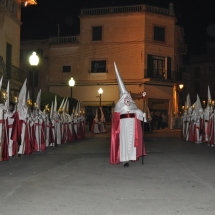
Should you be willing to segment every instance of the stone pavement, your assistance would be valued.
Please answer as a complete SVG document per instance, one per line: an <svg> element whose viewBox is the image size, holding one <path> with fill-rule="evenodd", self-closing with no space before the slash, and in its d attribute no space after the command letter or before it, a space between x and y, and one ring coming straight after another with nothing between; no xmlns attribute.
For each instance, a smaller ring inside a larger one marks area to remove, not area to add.
<svg viewBox="0 0 215 215"><path fill-rule="evenodd" d="M87 131L86 138L87 139L61 145L56 148L49 148L44 152L35 152L29 156L24 156L20 158L13 158L8 161L0 162L0 215L36 215L40 214L47 215L147 215L215 215L215 148L211 148L204 144L198 144L187 142L181 140L179 130L169 130L167 129L145 134L145 139L147 154L144 158L144 164L142 165L141 160L130 163L129 168L124 168L122 164L116 165L109 165L109 158L110 132L103 134L92 134Z"/></svg>

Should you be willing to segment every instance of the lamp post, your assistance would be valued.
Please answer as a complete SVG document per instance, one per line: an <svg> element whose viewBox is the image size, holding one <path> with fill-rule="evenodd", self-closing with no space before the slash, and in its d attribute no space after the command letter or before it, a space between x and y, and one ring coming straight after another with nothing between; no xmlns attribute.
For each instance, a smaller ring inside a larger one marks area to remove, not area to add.
<svg viewBox="0 0 215 215"><path fill-rule="evenodd" d="M70 95L72 98L72 87L74 87L75 83L75 81L72 76L71 78L68 83L69 83L69 85L71 88L71 95Z"/></svg>
<svg viewBox="0 0 215 215"><path fill-rule="evenodd" d="M35 82L34 84L35 80L35 69L39 62L39 58L36 53L37 52L33 52L31 56L29 58L30 65L31 65L33 69L32 74L33 72L32 77L32 103L33 104L34 104L34 90ZM32 105L32 109L33 107L33 105Z"/></svg>
<svg viewBox="0 0 215 215"><path fill-rule="evenodd" d="M178 109L181 110L182 106L183 98L182 92L183 93L184 84L183 83L179 83L178 86L178 90L177 90L179 94L179 105Z"/></svg>
<svg viewBox="0 0 215 215"><path fill-rule="evenodd" d="M101 106L101 96L103 92L103 89L101 88L98 90L100 102L100 108Z"/></svg>

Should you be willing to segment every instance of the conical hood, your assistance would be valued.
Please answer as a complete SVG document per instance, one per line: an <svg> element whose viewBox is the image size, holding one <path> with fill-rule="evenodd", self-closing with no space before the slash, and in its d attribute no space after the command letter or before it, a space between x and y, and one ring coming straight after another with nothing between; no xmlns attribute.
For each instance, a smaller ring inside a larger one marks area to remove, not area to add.
<svg viewBox="0 0 215 215"><path fill-rule="evenodd" d="M101 112L101 116L105 115L104 114L101 106L100 110Z"/></svg>
<svg viewBox="0 0 215 215"><path fill-rule="evenodd" d="M30 98L30 95L28 90L27 97L27 102Z"/></svg>
<svg viewBox="0 0 215 215"><path fill-rule="evenodd" d="M98 119L98 110L96 108L96 112L95 119Z"/></svg>
<svg viewBox="0 0 215 215"><path fill-rule="evenodd" d="M0 92L1 90L3 78L3 75L0 80Z"/></svg>
<svg viewBox="0 0 215 215"><path fill-rule="evenodd" d="M54 117L53 116L53 102L51 103L50 114L50 118Z"/></svg>
<svg viewBox="0 0 215 215"><path fill-rule="evenodd" d="M67 97L64 103L62 109L63 107L63 111L66 111L66 107L68 99L68 97Z"/></svg>
<svg viewBox="0 0 215 215"><path fill-rule="evenodd" d="M197 105L198 109L202 108L201 102L198 94L197 95Z"/></svg>
<svg viewBox="0 0 215 215"><path fill-rule="evenodd" d="M62 108L63 110L63 106L65 98L66 97L64 97L59 108L60 110Z"/></svg>
<svg viewBox="0 0 215 215"><path fill-rule="evenodd" d="M55 99L53 111L56 112L57 110L57 96L55 94Z"/></svg>
<svg viewBox="0 0 215 215"><path fill-rule="evenodd" d="M9 100L10 96L9 85L9 81L8 79L7 90L6 88L7 98L5 104L6 108L9 109Z"/></svg>
<svg viewBox="0 0 215 215"><path fill-rule="evenodd" d="M212 102L211 94L209 86L208 87L208 98L207 107L209 107L209 103Z"/></svg>
<svg viewBox="0 0 215 215"><path fill-rule="evenodd" d="M77 102L79 103L78 106L78 112L80 115L81 111L81 101Z"/></svg>
<svg viewBox="0 0 215 215"><path fill-rule="evenodd" d="M41 101L41 89L40 89L37 95L36 102L38 109L40 109Z"/></svg>
<svg viewBox="0 0 215 215"><path fill-rule="evenodd" d="M69 100L67 100L66 109L65 111L68 113L69 113Z"/></svg>
<svg viewBox="0 0 215 215"><path fill-rule="evenodd" d="M117 69L116 64L114 63L116 75L118 81L118 85L120 94L120 98L118 102L116 104L114 110L116 112L125 112L133 111L138 109L134 101L133 101L131 96L126 89L123 83L119 73Z"/></svg>
<svg viewBox="0 0 215 215"><path fill-rule="evenodd" d="M25 79L25 80L19 94L18 101L20 105L25 106L26 104L26 100L27 86L26 88L27 79Z"/></svg>
<svg viewBox="0 0 215 215"><path fill-rule="evenodd" d="M114 63L115 71L118 83L119 92L120 94L120 98L124 93L128 93L127 89L125 88L127 87L125 87L120 75L116 65L114 61Z"/></svg>
<svg viewBox="0 0 215 215"><path fill-rule="evenodd" d="M188 93L186 102L187 108L190 108L191 106L191 101L189 93Z"/></svg>
<svg viewBox="0 0 215 215"><path fill-rule="evenodd" d="M101 115L101 121L105 121L105 117L103 112L102 107L100 107Z"/></svg>
<svg viewBox="0 0 215 215"><path fill-rule="evenodd" d="M79 113L79 109L78 111L79 107L79 100L76 105L75 115L78 115Z"/></svg>

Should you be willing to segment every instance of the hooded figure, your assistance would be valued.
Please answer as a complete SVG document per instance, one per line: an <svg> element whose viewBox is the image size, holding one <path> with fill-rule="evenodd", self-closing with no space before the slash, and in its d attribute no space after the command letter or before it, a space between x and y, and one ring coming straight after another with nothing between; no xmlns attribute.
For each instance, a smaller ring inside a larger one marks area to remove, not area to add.
<svg viewBox="0 0 215 215"><path fill-rule="evenodd" d="M26 83L27 85L27 79L25 79L25 81L19 93L18 99L17 110L15 114L13 116L14 120L12 128L11 139L19 145L18 149L18 153L20 156L24 154L25 148L25 133L26 121L28 110L26 103L27 88Z"/></svg>
<svg viewBox="0 0 215 215"><path fill-rule="evenodd" d="M8 152L10 157L14 156L16 153L16 143L14 143L14 141L10 138L11 136L12 131L12 127L14 119L12 117L15 111L15 103L13 103L13 102L9 100L9 96L5 103L5 105L7 109L7 111L5 115L6 116L6 120L7 130L8 134L6 135L8 139L7 142L8 140ZM7 95L10 95L10 91L9 82L8 80L7 91L6 89Z"/></svg>
<svg viewBox="0 0 215 215"><path fill-rule="evenodd" d="M1 120L3 128L1 131L2 135L2 138L0 142L1 144L1 156L0 156L2 160L9 160L9 156L11 156L12 152L12 147L13 141L11 140L10 142L10 139L8 135L9 131L9 123L8 122L11 115L8 114L9 110L9 80L8 83L5 96L6 95L5 99L6 99L5 103L4 110L2 110L2 118L0 118L4 120ZM11 125L14 123L12 122L10 124ZM10 132L11 134L11 130L10 128Z"/></svg>
<svg viewBox="0 0 215 215"><path fill-rule="evenodd" d="M55 146L60 145L61 143L61 121L60 116L57 110L57 97L55 94L55 99L53 111L52 119L54 123L54 129L55 133L54 137L55 141Z"/></svg>
<svg viewBox="0 0 215 215"><path fill-rule="evenodd" d="M101 106L100 108L101 113L100 124L101 122L100 129L101 133L105 133L106 132L105 121L105 117Z"/></svg>
<svg viewBox="0 0 215 215"><path fill-rule="evenodd" d="M212 102L210 90L209 85L208 88L208 100L207 105L204 111L204 135L205 133L204 137L203 142L207 142L210 147L209 140L210 136L209 131L209 126L210 116L212 112L211 102Z"/></svg>
<svg viewBox="0 0 215 215"><path fill-rule="evenodd" d="M129 160L136 161L140 156L146 155L145 146L143 143L143 132L141 124L141 121L143 121L143 116L145 120L145 115L142 111L138 109L135 103L132 99L130 93L127 91L121 78L115 63L114 64L115 70L119 88L120 98L116 105L114 110L114 114L112 119L111 138L110 164L117 164L124 161L124 167L129 167Z"/></svg>
<svg viewBox="0 0 215 215"><path fill-rule="evenodd" d="M190 96L188 93L186 100L186 106L187 104L186 109L186 116L185 120L186 124L185 129L186 129L185 134L185 138L187 142L189 138L189 129L191 121L192 113L192 109Z"/></svg>
<svg viewBox="0 0 215 215"><path fill-rule="evenodd" d="M202 129L203 119L202 121L203 115L203 110L202 108L200 99L198 93L197 95L197 99L195 108L196 116L195 124L194 129L194 139L195 143L200 144L198 143L202 143Z"/></svg>
<svg viewBox="0 0 215 215"><path fill-rule="evenodd" d="M45 151L46 147L45 138L45 122L44 124L45 117L44 113L40 110L41 98L41 89L40 89L37 95L36 104L35 111L34 109L35 115L34 121L35 131L35 135L36 139L35 140L34 151Z"/></svg>
<svg viewBox="0 0 215 215"><path fill-rule="evenodd" d="M93 122L92 129L92 133L98 134L99 132L100 134L100 125L98 117L98 111L96 108L96 114Z"/></svg>

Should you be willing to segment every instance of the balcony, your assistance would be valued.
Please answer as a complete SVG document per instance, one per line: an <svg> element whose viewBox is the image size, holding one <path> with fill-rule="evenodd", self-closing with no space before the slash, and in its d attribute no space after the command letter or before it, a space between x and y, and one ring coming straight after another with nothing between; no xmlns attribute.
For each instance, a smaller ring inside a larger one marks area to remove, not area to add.
<svg viewBox="0 0 215 215"><path fill-rule="evenodd" d="M174 11L172 10L162 8L146 5L133 5L131 6L125 6L111 7L101 8L83 9L81 11L81 15L98 15L111 14L128 13L137 12L141 12L145 11L154 13L161 14L169 16L174 16Z"/></svg>
<svg viewBox="0 0 215 215"><path fill-rule="evenodd" d="M144 72L144 78L151 78L159 80L176 80L176 72L174 71L164 72L160 72L156 70L149 69L145 69ZM167 73L167 78L166 76Z"/></svg>
<svg viewBox="0 0 215 215"><path fill-rule="evenodd" d="M71 43L69 44L74 43L72 44L76 43L79 43L80 41L80 37L78 36L67 36L65 37L55 37L49 38L48 43L51 44L66 44Z"/></svg>
<svg viewBox="0 0 215 215"><path fill-rule="evenodd" d="M16 67L11 64L11 67L10 68L6 68L6 71L5 78L9 80L13 80L18 82L23 83L26 77L24 77L24 75L22 71L17 67Z"/></svg>

